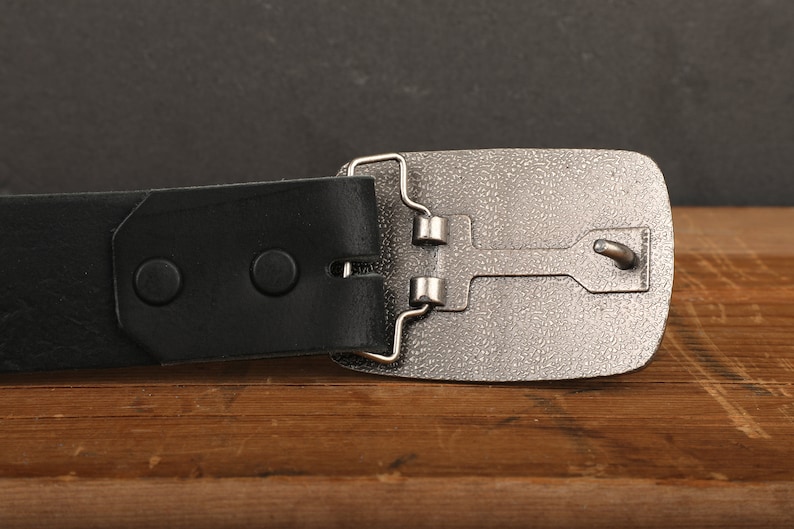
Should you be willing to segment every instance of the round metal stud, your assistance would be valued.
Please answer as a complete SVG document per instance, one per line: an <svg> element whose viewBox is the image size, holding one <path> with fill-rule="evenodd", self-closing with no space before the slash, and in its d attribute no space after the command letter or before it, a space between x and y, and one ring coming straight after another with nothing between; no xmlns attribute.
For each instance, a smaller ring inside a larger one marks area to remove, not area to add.
<svg viewBox="0 0 794 529"><path fill-rule="evenodd" d="M172 302L180 293L183 285L181 272L177 265L171 261L163 258L155 258L146 261L139 266L134 275L134 288L139 298L146 303L153 306L163 306Z"/></svg>
<svg viewBox="0 0 794 529"><path fill-rule="evenodd" d="M271 249L260 254L253 262L251 268L251 278L253 283L259 291L266 295L273 296L283 295L292 290L297 282L299 275L297 264L290 254L280 249Z"/></svg>

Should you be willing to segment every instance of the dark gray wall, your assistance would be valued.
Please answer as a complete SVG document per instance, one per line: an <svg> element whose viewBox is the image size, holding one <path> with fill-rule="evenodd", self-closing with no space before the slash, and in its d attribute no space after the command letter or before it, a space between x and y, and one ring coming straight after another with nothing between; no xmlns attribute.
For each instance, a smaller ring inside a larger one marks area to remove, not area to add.
<svg viewBox="0 0 794 529"><path fill-rule="evenodd" d="M11 193L125 189L326 175L351 157L385 151L499 147L600 147L638 150L655 158L666 175L675 204L794 204L794 2L783 0L749 1L301 1L211 1L113 0L79 1L0 1L0 189Z"/></svg>

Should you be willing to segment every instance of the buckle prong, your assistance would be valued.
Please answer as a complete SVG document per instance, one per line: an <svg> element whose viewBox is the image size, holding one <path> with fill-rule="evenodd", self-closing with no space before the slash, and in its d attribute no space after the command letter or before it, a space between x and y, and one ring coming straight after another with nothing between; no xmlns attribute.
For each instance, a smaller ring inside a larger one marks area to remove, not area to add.
<svg viewBox="0 0 794 529"><path fill-rule="evenodd" d="M638 260L637 256L634 251L625 245L618 242L604 239L599 239L594 242L593 249L598 254L611 258L614 262L616 267L622 270L627 270L635 267Z"/></svg>

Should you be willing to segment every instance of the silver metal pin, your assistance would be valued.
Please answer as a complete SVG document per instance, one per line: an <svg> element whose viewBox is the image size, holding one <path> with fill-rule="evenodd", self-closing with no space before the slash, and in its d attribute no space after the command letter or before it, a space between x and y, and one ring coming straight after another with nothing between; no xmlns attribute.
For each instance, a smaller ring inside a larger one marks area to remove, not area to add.
<svg viewBox="0 0 794 529"><path fill-rule="evenodd" d="M623 270L634 268L637 262L637 256L630 248L620 243L604 239L597 239L593 245L593 250L598 254L603 255L612 259L617 267Z"/></svg>

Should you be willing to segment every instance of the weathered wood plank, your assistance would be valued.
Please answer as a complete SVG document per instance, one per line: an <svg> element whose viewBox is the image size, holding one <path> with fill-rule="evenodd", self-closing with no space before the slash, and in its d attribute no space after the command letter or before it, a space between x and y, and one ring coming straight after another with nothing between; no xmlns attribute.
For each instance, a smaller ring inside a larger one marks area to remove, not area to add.
<svg viewBox="0 0 794 529"><path fill-rule="evenodd" d="M0 480L0 496L8 508L0 513L0 526L22 528L56 527L82 529L114 527L120 529L163 527L182 529L270 527L376 528L436 528L590 527L594 528L637 527L653 528L688 527L724 529L734 527L791 527L794 523L792 504L794 486L790 483L754 483L741 486L721 482L577 479L498 478L461 477L457 479L381 477L356 479L290 478L199 480Z"/></svg>

